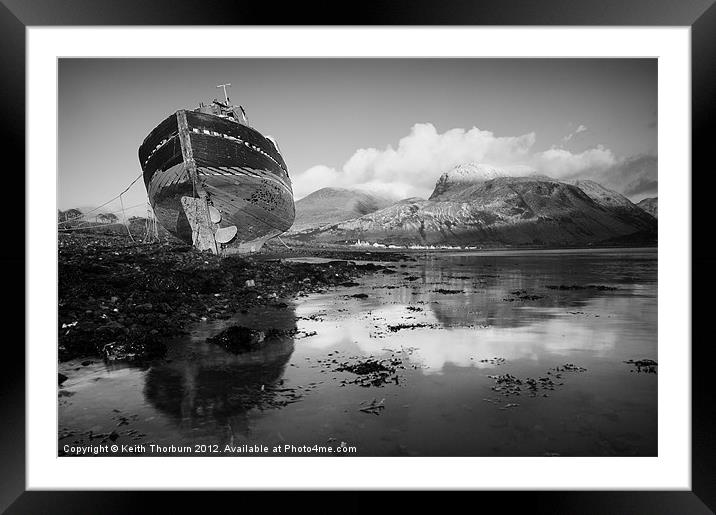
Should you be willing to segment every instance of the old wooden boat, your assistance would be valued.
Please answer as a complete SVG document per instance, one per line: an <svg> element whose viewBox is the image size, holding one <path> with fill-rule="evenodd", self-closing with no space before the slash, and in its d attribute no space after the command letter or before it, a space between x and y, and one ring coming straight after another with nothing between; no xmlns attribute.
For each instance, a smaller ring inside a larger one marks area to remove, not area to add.
<svg viewBox="0 0 716 515"><path fill-rule="evenodd" d="M139 158L149 199L159 223L172 234L201 250L209 250L218 254L257 251L269 239L277 236L289 229L294 222L295 212L291 183L287 167L274 139L261 133L250 126L243 107L231 105L227 95L225 103L215 99L210 105L201 104L194 110L181 109L169 116L152 130L139 148Z"/></svg>

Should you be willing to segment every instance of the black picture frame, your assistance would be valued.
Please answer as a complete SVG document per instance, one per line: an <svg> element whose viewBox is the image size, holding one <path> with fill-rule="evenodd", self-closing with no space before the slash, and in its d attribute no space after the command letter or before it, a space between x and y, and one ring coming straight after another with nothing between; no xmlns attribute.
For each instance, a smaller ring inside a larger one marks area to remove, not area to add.
<svg viewBox="0 0 716 515"><path fill-rule="evenodd" d="M713 146L716 97L716 7L713 0L533 0L443 1L409 0L349 4L310 0L277 7L273 2L161 0L123 0L0 0L0 89L3 98L0 104L0 142L6 175L14 174L11 211L25 213L24 199L25 141L25 29L30 26L103 25L418 25L687 26L691 27L692 63L692 276L698 278L698 288L692 288L692 342L666 342L675 345L691 345L692 365L692 491L474 492L453 495L478 496L481 510L493 505L509 511L516 506L527 506L532 513L713 513L716 508L716 409L713 400L711 342L705 329L711 310L706 295L714 288L714 255L709 253L710 209L714 171L708 152ZM242 504L257 499L256 493L110 492L25 491L25 353L19 342L24 340L23 330L13 338L5 335L5 368L0 374L0 509L8 514L45 513L135 513L147 511L158 501L164 512L194 511L207 505L206 495L212 495L211 503L233 503L240 495ZM351 493L337 501L334 494L322 494L319 506L298 493L286 493L274 498L298 508L305 501L312 511L357 509L383 502L378 493ZM1 257L5 270L25 269L25 250L15 237L12 245L4 245ZM9 320L24 320L24 284L17 284L7 316ZM423 504L423 494L410 495L408 503Z"/></svg>

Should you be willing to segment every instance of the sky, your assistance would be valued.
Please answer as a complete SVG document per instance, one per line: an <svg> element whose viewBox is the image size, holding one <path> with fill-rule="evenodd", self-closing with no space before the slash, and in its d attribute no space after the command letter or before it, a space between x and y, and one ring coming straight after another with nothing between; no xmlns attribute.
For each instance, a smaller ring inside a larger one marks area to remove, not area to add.
<svg viewBox="0 0 716 515"><path fill-rule="evenodd" d="M657 59L264 59L72 59L59 59L58 114L58 209L97 207L118 194L142 172L136 151L147 134L170 113L224 96L217 84L232 83L228 91L232 102L245 106L251 126L276 139L288 166L296 199L326 186L367 189L401 198L416 196L428 198L439 175L458 164L473 162L499 167L512 176L535 172L561 180L592 179L637 201L657 194ZM146 211L146 192L140 179L123 197L125 207L136 215ZM120 209L116 201L101 211Z"/></svg>

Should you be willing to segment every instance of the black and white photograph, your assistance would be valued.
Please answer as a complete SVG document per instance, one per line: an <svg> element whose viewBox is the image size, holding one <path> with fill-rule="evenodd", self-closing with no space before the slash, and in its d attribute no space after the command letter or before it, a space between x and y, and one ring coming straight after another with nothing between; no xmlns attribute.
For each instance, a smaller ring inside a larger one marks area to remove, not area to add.
<svg viewBox="0 0 716 515"><path fill-rule="evenodd" d="M57 361L57 455L64 458L113 456L530 457L658 457L658 196L657 58L75 58L57 60L58 112L57 233L58 296Z"/></svg>

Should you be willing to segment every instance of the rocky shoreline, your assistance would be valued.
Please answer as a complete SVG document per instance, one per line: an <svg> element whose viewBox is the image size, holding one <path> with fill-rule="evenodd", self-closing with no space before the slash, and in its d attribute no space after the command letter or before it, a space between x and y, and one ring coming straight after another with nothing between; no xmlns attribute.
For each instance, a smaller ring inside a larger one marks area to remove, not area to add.
<svg viewBox="0 0 716 515"><path fill-rule="evenodd" d="M138 361L162 357L166 349L166 340L187 333L192 324L205 320L230 318L233 314L256 305L277 305L285 300L349 283L360 275L391 268L369 262L377 257L367 251L295 250L274 247L253 255L221 258L208 253L200 253L186 245L173 242L151 243L133 243L124 235L75 233L58 235L58 357L60 362L83 357L97 357L109 360ZM380 261L397 261L411 258L400 253L380 252ZM306 255L324 258L321 263L288 261L286 257L300 257Z"/></svg>

